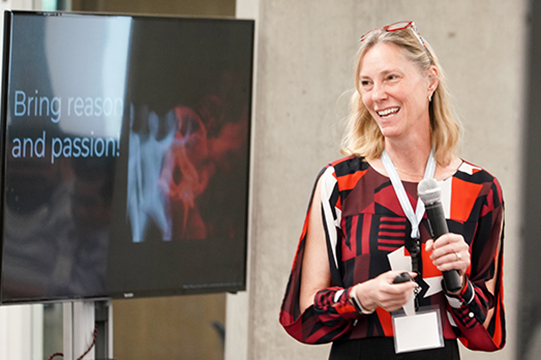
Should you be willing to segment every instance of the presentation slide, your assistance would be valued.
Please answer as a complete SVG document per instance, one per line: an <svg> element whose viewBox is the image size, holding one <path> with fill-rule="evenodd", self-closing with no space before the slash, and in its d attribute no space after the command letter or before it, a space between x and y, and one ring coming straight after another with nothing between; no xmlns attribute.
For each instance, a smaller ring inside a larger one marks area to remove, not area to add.
<svg viewBox="0 0 541 360"><path fill-rule="evenodd" d="M2 116L4 174L2 272L2 303L28 302L80 298L161 296L211 292L237 291L245 288L253 50L253 21L237 20L47 13L11 12L6 15Z"/></svg>

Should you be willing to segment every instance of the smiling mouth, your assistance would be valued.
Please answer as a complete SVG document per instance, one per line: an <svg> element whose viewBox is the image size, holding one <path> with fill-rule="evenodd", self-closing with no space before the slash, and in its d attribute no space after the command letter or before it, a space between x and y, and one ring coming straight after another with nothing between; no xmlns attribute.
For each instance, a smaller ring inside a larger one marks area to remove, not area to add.
<svg viewBox="0 0 541 360"><path fill-rule="evenodd" d="M400 109L399 107L394 107L396 108L391 108L380 111L377 111L378 115L382 118L384 119L389 118L395 115Z"/></svg>

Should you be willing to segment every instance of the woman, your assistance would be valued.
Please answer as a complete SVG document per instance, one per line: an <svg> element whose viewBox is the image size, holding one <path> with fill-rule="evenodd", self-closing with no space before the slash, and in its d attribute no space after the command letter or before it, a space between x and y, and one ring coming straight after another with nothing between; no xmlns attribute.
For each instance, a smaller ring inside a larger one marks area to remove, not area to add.
<svg viewBox="0 0 541 360"><path fill-rule="evenodd" d="M442 69L433 51L420 36L413 22L403 22L372 30L362 37L355 68L356 91L352 98L350 119L342 150L347 157L327 165L318 176L281 310L280 321L289 334L303 343L333 342L330 359L459 359L457 338L470 349L489 351L501 349L505 343L505 330L502 277L503 233L503 200L499 181L486 171L457 157L456 150L459 134L458 124L452 117ZM443 335L442 347L396 353L393 322L392 314L415 303L417 309L436 308ZM423 207L417 195L417 184L424 178L435 178L441 187L443 204L450 233L433 240ZM448 290L441 281L442 271L458 270L462 287L454 291ZM395 284L394 279L405 271L416 280Z"/></svg>

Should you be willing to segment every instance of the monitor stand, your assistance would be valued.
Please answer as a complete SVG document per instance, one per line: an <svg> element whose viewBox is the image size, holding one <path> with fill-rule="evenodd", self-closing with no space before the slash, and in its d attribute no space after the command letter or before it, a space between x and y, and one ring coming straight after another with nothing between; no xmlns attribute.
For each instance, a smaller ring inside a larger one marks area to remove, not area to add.
<svg viewBox="0 0 541 360"><path fill-rule="evenodd" d="M105 300L89 301L81 300L67 302L63 304L63 326L64 360L76 360L89 351L85 358L100 360L106 360L113 359L112 334L112 304L111 300ZM94 346L90 347L94 341Z"/></svg>

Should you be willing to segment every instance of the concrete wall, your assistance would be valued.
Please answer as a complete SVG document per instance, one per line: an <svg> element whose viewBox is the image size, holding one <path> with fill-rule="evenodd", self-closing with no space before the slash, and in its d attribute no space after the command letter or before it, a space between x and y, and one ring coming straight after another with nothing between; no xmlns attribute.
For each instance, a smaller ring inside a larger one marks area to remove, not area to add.
<svg viewBox="0 0 541 360"><path fill-rule="evenodd" d="M342 130L341 120L347 115L347 90L353 88L352 63L360 35L373 28L401 20L414 20L423 36L429 41L442 60L465 132L462 157L484 167L498 177L503 186L506 203L505 298L508 317L508 345L504 351L492 354L463 351L463 359L514 359L516 345L518 256L520 240L520 179L522 146L525 45L526 21L528 3L524 0L481 1L387 0L295 0L237 0L237 16L257 19L256 87L255 102L253 198L250 256L249 288L246 293L228 297L226 359L327 359L328 346L304 346L290 338L278 323L278 313L305 214L308 199L315 176L325 163L340 156L337 150Z"/></svg>

